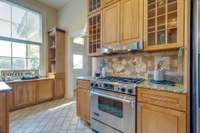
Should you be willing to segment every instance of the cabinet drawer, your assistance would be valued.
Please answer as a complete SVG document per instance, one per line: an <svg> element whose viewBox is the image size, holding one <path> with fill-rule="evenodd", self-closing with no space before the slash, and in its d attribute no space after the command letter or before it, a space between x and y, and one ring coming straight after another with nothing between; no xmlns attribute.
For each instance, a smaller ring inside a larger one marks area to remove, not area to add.
<svg viewBox="0 0 200 133"><path fill-rule="evenodd" d="M80 88L86 89L90 89L90 81L88 80L77 80L77 87Z"/></svg>
<svg viewBox="0 0 200 133"><path fill-rule="evenodd" d="M141 102L148 103L153 105L157 105L163 107L169 108L182 111L186 111L187 109L187 96L184 94L179 94L175 93L167 92L160 91L147 89L139 88L138 91L138 101Z"/></svg>

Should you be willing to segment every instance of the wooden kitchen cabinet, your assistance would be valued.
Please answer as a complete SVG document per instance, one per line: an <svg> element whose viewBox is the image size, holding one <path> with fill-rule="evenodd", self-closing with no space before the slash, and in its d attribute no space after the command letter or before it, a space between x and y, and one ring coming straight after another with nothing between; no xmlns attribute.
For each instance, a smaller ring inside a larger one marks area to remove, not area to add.
<svg viewBox="0 0 200 133"><path fill-rule="evenodd" d="M148 51L162 50L179 48L180 47L184 46L184 0L144 0L144 32L144 36L145 50Z"/></svg>
<svg viewBox="0 0 200 133"><path fill-rule="evenodd" d="M46 80L42 80L38 81L37 90L38 90L37 93L37 102L39 103L53 99L54 82L52 79L48 79Z"/></svg>
<svg viewBox="0 0 200 133"><path fill-rule="evenodd" d="M55 85L55 79L50 79L46 78L48 79L42 79L30 81L23 81L10 83L8 84L12 89L13 87L13 91L8 92L8 104L10 111L15 110L33 105L47 101L54 99ZM61 96L61 92L63 97L64 97L63 86L63 78L61 83L61 81L58 81L57 84L57 88L59 88L56 94L58 95L56 96ZM61 90L60 88L62 88L62 92Z"/></svg>
<svg viewBox="0 0 200 133"><path fill-rule="evenodd" d="M118 2L116 3L111 5L103 9L103 13L102 17L103 15L102 21L103 19L103 47L112 47L119 44L120 38L120 2Z"/></svg>
<svg viewBox="0 0 200 133"><path fill-rule="evenodd" d="M77 103L77 116L78 116L85 121L89 123L90 123L90 98L89 91L90 81L86 80L78 80L77 83L77 93L76 97Z"/></svg>
<svg viewBox="0 0 200 133"><path fill-rule="evenodd" d="M89 41L89 47L88 45L89 49L89 55L96 55L101 52L100 51L100 50L102 46L102 12L101 11L94 14L90 15L88 19L89 19L88 29L89 35L88 39Z"/></svg>
<svg viewBox="0 0 200 133"><path fill-rule="evenodd" d="M143 0L121 0L121 43L124 44L128 44L134 42L138 42L143 40L143 5Z"/></svg>
<svg viewBox="0 0 200 133"><path fill-rule="evenodd" d="M19 83L15 84L13 91L14 89L14 104L15 108L19 108L31 105L36 103L36 82L25 82L23 83Z"/></svg>
<svg viewBox="0 0 200 133"><path fill-rule="evenodd" d="M186 121L187 117L187 96L184 94L180 94L155 90L140 88L138 88L138 98L137 125L137 132L140 133L186 133L187 131L187 125Z"/></svg>
<svg viewBox="0 0 200 133"><path fill-rule="evenodd" d="M97 11L101 10L102 8L102 0L88 0L88 5L89 9L88 7L88 13L91 14L96 12Z"/></svg>
<svg viewBox="0 0 200 133"><path fill-rule="evenodd" d="M103 2L103 7L105 7L115 3L119 1L120 0L102 0Z"/></svg>
<svg viewBox="0 0 200 133"><path fill-rule="evenodd" d="M174 110L158 106L150 105L152 104L139 103L138 106L138 133L186 133L186 113L184 112Z"/></svg>
<svg viewBox="0 0 200 133"><path fill-rule="evenodd" d="M8 92L8 104L9 110L13 110L14 108L14 93L15 92L12 91ZM10 88L14 88L14 84L8 84Z"/></svg>
<svg viewBox="0 0 200 133"><path fill-rule="evenodd" d="M65 94L65 77L64 79L65 75L64 73L62 74L56 74L56 76L54 80L55 80L55 83L54 96L55 99L62 98L64 98Z"/></svg>
<svg viewBox="0 0 200 133"><path fill-rule="evenodd" d="M1 92L0 95L0 133L9 133L9 110L8 99L7 101L8 97L8 92Z"/></svg>

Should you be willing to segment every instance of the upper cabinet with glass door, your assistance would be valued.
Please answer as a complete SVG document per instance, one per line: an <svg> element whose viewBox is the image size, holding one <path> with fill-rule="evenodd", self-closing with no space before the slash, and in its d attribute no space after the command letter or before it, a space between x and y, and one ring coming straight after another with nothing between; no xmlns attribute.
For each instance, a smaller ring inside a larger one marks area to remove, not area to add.
<svg viewBox="0 0 200 133"><path fill-rule="evenodd" d="M145 0L145 4L144 2L145 8L145 14L144 18L145 22L144 21L145 37L145 50L147 51L162 50L171 49L175 49L183 46L184 28L184 0Z"/></svg>
<svg viewBox="0 0 200 133"><path fill-rule="evenodd" d="M88 6L89 8L88 9L89 15L102 9L102 0L88 0Z"/></svg>

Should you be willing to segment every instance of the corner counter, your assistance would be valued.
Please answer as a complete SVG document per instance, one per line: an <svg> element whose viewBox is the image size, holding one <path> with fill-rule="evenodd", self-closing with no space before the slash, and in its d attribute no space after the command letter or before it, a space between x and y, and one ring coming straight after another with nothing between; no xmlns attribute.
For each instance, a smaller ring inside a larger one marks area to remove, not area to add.
<svg viewBox="0 0 200 133"><path fill-rule="evenodd" d="M9 102L8 98L8 95L11 90L12 92L12 90L6 83L2 82L0 82L0 133L9 133L9 113L8 100Z"/></svg>

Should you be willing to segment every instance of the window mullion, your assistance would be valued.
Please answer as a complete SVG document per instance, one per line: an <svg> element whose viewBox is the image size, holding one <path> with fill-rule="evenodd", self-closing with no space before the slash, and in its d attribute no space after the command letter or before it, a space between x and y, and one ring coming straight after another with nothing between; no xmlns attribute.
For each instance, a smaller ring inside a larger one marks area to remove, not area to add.
<svg viewBox="0 0 200 133"><path fill-rule="evenodd" d="M28 44L26 44L26 69L28 69Z"/></svg>

